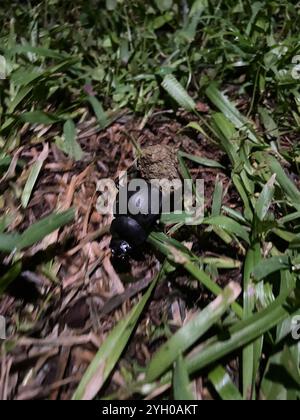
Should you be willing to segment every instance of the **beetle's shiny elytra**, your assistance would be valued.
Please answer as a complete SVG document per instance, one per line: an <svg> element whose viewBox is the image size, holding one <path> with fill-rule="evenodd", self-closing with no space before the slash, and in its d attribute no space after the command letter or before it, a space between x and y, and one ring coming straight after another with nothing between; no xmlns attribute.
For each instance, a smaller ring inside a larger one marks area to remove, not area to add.
<svg viewBox="0 0 300 420"><path fill-rule="evenodd" d="M154 186L144 181L143 186L135 191L129 191L128 186L122 187L126 189L126 194L120 189L116 199L114 214L115 218L112 223L111 228L112 240L110 244L113 257L120 259L124 259L131 254L137 249L143 245L151 231L160 217L161 211L162 196L160 191ZM159 203L150 203L153 196ZM125 195L127 201L124 206L124 202L120 202ZM126 210L124 215L124 208Z"/></svg>

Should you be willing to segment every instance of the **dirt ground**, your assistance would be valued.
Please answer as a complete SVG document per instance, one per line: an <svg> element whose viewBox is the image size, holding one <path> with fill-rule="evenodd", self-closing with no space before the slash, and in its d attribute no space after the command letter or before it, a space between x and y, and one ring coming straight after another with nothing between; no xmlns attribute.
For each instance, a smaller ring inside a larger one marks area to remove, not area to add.
<svg viewBox="0 0 300 420"><path fill-rule="evenodd" d="M73 206L76 210L76 218L74 223L49 236L40 244L25 251L26 263L21 276L11 285L8 295L0 299L0 311L8 320L9 345L2 349L0 385L1 399L70 399L87 366L93 358L97 349L115 323L123 317L137 301L159 268L162 258L148 246L143 261L132 261L130 272L117 272L111 263L109 246L110 238L108 231L111 220L100 215L95 208L98 196L96 189L97 181L102 178L117 178L120 171L134 168L135 155L129 132L141 146L160 144L174 145L188 153L216 160L228 167L225 157L220 150L194 131L182 129L194 118L188 114L157 111L147 122L125 113L105 131L98 132L93 118L80 122L78 136L86 157L78 163L69 160L56 146L52 140L56 133L54 129L36 126L33 130L24 126L22 146L16 153L19 158L30 164L42 150L42 142L50 144L46 161L28 207L25 211L20 209L14 196L9 191L5 196L5 207L9 207L15 215L13 228L22 231L31 224L54 211L65 210ZM198 282L189 281L185 273L178 271L159 284L138 328L117 368L107 383L105 393L119 392L125 386L124 369L130 372L138 365L145 366L152 354L163 341L164 327L167 322L174 331L180 326L184 318L203 305L211 298ZM238 210L240 205L237 194L231 184L225 170L207 168L188 163L193 177L205 179L206 210L210 208L217 175L223 181L225 193L223 204ZM214 234L204 232L201 227L185 236L184 228L177 238L190 242L196 255L213 256L225 255L238 259L239 249L227 248ZM241 276L240 269L220 272L219 281L224 284L233 279L240 281ZM16 177L10 181L15 184L15 192L26 181L26 170L17 168ZM11 257L2 257L3 268Z"/></svg>

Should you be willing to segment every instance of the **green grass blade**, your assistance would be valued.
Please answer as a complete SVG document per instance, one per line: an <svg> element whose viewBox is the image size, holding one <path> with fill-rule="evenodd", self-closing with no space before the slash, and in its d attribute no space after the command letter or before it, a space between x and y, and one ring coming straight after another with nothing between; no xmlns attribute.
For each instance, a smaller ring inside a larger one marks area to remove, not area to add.
<svg viewBox="0 0 300 420"><path fill-rule="evenodd" d="M8 114L12 114L20 103L26 98L33 89L33 85L29 85L27 86L21 87L17 94L16 95L11 102L8 109Z"/></svg>
<svg viewBox="0 0 300 420"><path fill-rule="evenodd" d="M281 270L287 270L291 269L291 264L290 257L286 255L281 255L283 256L275 256L264 260L260 262L255 265L252 272L252 276L257 282L262 280L269 276L269 275Z"/></svg>
<svg viewBox="0 0 300 420"><path fill-rule="evenodd" d="M245 219L241 213L226 206L222 206L223 211L229 216L234 219L238 222L240 222L244 225L247 225L249 222Z"/></svg>
<svg viewBox="0 0 300 420"><path fill-rule="evenodd" d="M36 124L51 125L60 121L60 120L61 119L56 116L46 113L42 111L36 110L37 111L26 112L21 115L20 118L23 122L26 122L32 124Z"/></svg>
<svg viewBox="0 0 300 420"><path fill-rule="evenodd" d="M209 379L212 383L215 389L222 399L222 400L233 401L238 401L243 399L240 393L237 388L232 381L229 375L224 368L220 365L215 368L214 370L209 373Z"/></svg>
<svg viewBox="0 0 300 420"><path fill-rule="evenodd" d="M262 192L258 198L255 210L257 216L262 222L266 217L267 215L272 202L275 190L275 188L276 174L274 174L264 187Z"/></svg>
<svg viewBox="0 0 300 420"><path fill-rule="evenodd" d="M0 217L0 234L4 232L11 223L13 220L13 215L8 213L7 215L2 215L4 216Z"/></svg>
<svg viewBox="0 0 300 420"><path fill-rule="evenodd" d="M96 116L100 127L102 129L106 128L109 124L109 121L105 112L102 105L96 97L90 95L89 97L88 95L88 100L91 105Z"/></svg>
<svg viewBox="0 0 300 420"><path fill-rule="evenodd" d="M73 121L69 119L64 125L63 129L64 135L65 152L73 159L77 161L81 160L83 156L83 152L79 144L76 139L76 129L75 125Z"/></svg>
<svg viewBox="0 0 300 420"><path fill-rule="evenodd" d="M32 192L37 180L43 165L48 156L49 149L48 144L47 142L44 148L44 149L39 156L37 160L32 167L28 178L22 193L21 200L21 201L23 208L26 208L29 202Z"/></svg>
<svg viewBox="0 0 300 420"><path fill-rule="evenodd" d="M190 389L190 383L185 362L181 354L177 359L175 363L173 377L173 392L175 400L194 400L193 394Z"/></svg>
<svg viewBox="0 0 300 420"><path fill-rule="evenodd" d="M185 222L189 216L191 215L186 212L183 212L179 214L173 213L162 213L160 220L161 223L167 225L173 225L179 223L185 224Z"/></svg>
<svg viewBox="0 0 300 420"><path fill-rule="evenodd" d="M294 383L298 385L298 389L300 393L300 341L299 343L295 343L295 345L293 346L286 346L283 352L282 359L282 363L286 370L294 381Z"/></svg>
<svg viewBox="0 0 300 420"><path fill-rule="evenodd" d="M278 220L282 224L286 224L300 219L300 213L299 211L285 216Z"/></svg>
<svg viewBox="0 0 300 420"><path fill-rule="evenodd" d="M284 170L278 161L274 157L270 156L269 156L267 160L268 163L272 173L276 174L276 179L279 184L289 198L296 209L299 210L300 208L300 192L296 186L293 182L286 174Z"/></svg>
<svg viewBox="0 0 300 420"><path fill-rule="evenodd" d="M284 306L286 296L280 296L276 301L267 308L247 319L238 323L229 329L229 338L221 341L217 336L202 345L201 346L198 352L194 351L193 354L186 359L189 374L195 373L210 364L219 360L229 354L247 345L263 335L268 331L275 327L275 326L289 317L290 313L289 309Z"/></svg>
<svg viewBox="0 0 300 420"><path fill-rule="evenodd" d="M16 250L20 240L21 235L16 234L18 233L9 234L5 233L1 233L0 236L0 251L5 253L9 253L14 251L15 250Z"/></svg>
<svg viewBox="0 0 300 420"><path fill-rule="evenodd" d="M249 201L249 196L243 184L241 177L236 174L233 174L232 179L233 182L244 204L244 215L245 217L249 222L253 220L253 215L252 204L250 200Z"/></svg>
<svg viewBox="0 0 300 420"><path fill-rule="evenodd" d="M299 356L300 352L300 346L298 342L284 347L282 351L279 351L271 356L268 361L262 381L260 397L263 400L299 400L300 394Z"/></svg>
<svg viewBox="0 0 300 420"><path fill-rule="evenodd" d="M216 226L223 229L227 232L231 234L235 235L241 238L247 242L249 244L250 242L249 235L245 228L240 224L234 220L225 216L215 216L217 217L212 217L204 219L203 224L212 225L212 226Z"/></svg>
<svg viewBox="0 0 300 420"><path fill-rule="evenodd" d="M118 361L139 319L141 314L151 295L158 281L164 273L164 267L156 277L139 303L132 309L130 313L115 326L103 343L85 373L73 396L73 400L90 400L94 398L101 389L103 385Z"/></svg>
<svg viewBox="0 0 300 420"><path fill-rule="evenodd" d="M173 362L184 352L189 348L206 332L219 320L229 307L237 298L241 291L240 286L236 283L230 283L218 297L202 311L196 315L185 325L176 332L155 354L149 364L146 373L146 381L151 382L155 380L170 367Z"/></svg>
<svg viewBox="0 0 300 420"><path fill-rule="evenodd" d="M286 301L293 289L289 288L286 292L282 294L272 303L266 308L246 320L240 321L229 328L226 335L228 338L224 338L224 333L220 336L216 335L194 349L185 359L189 375L193 375L201 370L226 356L253 342L278 325L288 319L292 319L300 314L299 309L294 312L295 308L288 307ZM160 382L165 385L171 381L171 375L169 371ZM146 388L149 389L149 383Z"/></svg>
<svg viewBox="0 0 300 420"><path fill-rule="evenodd" d="M24 231L19 237L17 245L17 249L21 250L30 246L40 241L45 237L54 231L60 228L69 223L74 219L75 213L73 209L57 214L53 214L37 222Z"/></svg>
<svg viewBox="0 0 300 420"><path fill-rule="evenodd" d="M296 273L291 270L282 269L280 273L280 278L281 276L280 283L280 294L286 294L288 290L293 289L294 287L295 290L297 283L297 277ZM276 339L276 344L280 343L283 339L290 335L293 328L293 324L292 326L293 320L291 319L287 319L282 323L278 325L277 324Z"/></svg>
<svg viewBox="0 0 300 420"><path fill-rule="evenodd" d="M58 51L42 47L35 47L31 45L27 44L29 45L17 45L8 52L12 53L25 54L29 53L39 55L37 56L44 57L58 59L66 59L67 55L68 54L64 53L63 54Z"/></svg>
<svg viewBox="0 0 300 420"><path fill-rule="evenodd" d="M243 319L245 320L251 317L255 307L255 286L252 281L251 274L254 268L261 259L260 242L254 242L249 250L248 250L245 262L243 283L244 295L243 301L244 315ZM243 399L252 399L254 395L254 388L256 376L257 373L254 368L255 362L257 359L257 353L254 354L257 348L253 343L243 349L242 363L243 379Z"/></svg>
<svg viewBox="0 0 300 420"><path fill-rule="evenodd" d="M21 274L22 267L22 263L23 262L19 261L14 264L11 267L5 274L0 277L0 296L4 293L11 283Z"/></svg>
<svg viewBox="0 0 300 420"><path fill-rule="evenodd" d="M224 169L224 167L218 162L217 161L201 157L192 155L181 151L179 151L178 154L181 157L189 160L202 166L204 166L214 168Z"/></svg>
<svg viewBox="0 0 300 420"><path fill-rule="evenodd" d="M194 101L189 95L183 87L173 75L166 75L162 83L162 86L167 92L179 105L180 106L188 111L193 111L196 109L196 105Z"/></svg>
<svg viewBox="0 0 300 420"><path fill-rule="evenodd" d="M249 127L250 124L245 117L243 117L237 109L228 99L224 94L220 92L214 83L209 85L206 91L206 94L210 100L224 115L228 120L232 122L237 129L245 132L250 140L251 140L255 143L260 143L260 140L252 128Z"/></svg>
<svg viewBox="0 0 300 420"><path fill-rule="evenodd" d="M235 167L241 165L241 160L238 154L238 149L239 143L237 140L237 133L234 126L223 114L219 113L215 113L212 117L213 126L216 134L218 137L221 146L228 155L230 159L232 166Z"/></svg>
<svg viewBox="0 0 300 420"><path fill-rule="evenodd" d="M216 180L214 192L213 197L212 207L211 216L214 217L220 216L222 204L223 194L223 184L221 180L220 182L219 175Z"/></svg>
<svg viewBox="0 0 300 420"><path fill-rule="evenodd" d="M165 234L161 233L156 233L154 232L149 235L148 242L151 244L170 260L173 263L179 264L183 266L189 273L209 290L216 296L217 296L222 292L222 288L217 284L202 270L192 261L197 260L200 262L189 250L180 243L172 238L168 238ZM234 302L232 305L233 310L239 318L243 318L243 309L238 303Z"/></svg>
<svg viewBox="0 0 300 420"><path fill-rule="evenodd" d="M217 268L222 269L235 269L240 268L242 264L240 261L236 260L226 257L218 257L220 258L214 257L205 257L200 260L205 264L212 265Z"/></svg>

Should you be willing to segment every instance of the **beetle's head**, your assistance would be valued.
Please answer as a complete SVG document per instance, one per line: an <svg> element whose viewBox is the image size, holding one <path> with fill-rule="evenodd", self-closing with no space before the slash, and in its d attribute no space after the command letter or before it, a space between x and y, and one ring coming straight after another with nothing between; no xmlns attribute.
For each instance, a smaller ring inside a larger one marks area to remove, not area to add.
<svg viewBox="0 0 300 420"><path fill-rule="evenodd" d="M125 261L129 256L132 251L132 247L125 240L117 239L113 238L111 241L110 246L112 254L113 259L118 260Z"/></svg>

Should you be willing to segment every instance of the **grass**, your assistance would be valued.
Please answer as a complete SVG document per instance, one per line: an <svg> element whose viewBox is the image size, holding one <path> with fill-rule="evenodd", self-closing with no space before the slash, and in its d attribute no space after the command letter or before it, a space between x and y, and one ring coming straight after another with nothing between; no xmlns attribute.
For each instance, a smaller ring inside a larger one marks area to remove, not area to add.
<svg viewBox="0 0 300 420"><path fill-rule="evenodd" d="M60 181L59 188L68 183L79 189L91 163L82 132L92 130L92 135L101 135L125 114L139 118L145 128L158 110L171 111L172 119L188 113L190 120L183 129L186 133L208 143L222 154L211 157L180 151L179 158L185 178L192 178L190 169L209 168L217 173L211 207L206 207L204 222L197 226L184 226L184 221L165 216L165 233L153 232L148 241L165 262L141 299L132 299L124 320L114 320L93 359L64 396L75 399L140 397L164 394L164 398L189 399L207 396L226 400L257 399L296 400L300 398L300 342L292 338L293 323L299 314L300 180L299 164L300 98L297 58L300 54L299 29L299 5L288 1L223 1L217 0L131 2L126 0L93 2L52 0L20 2L3 0L0 7L0 18L3 23L0 33L0 119L0 246L2 270L0 277L0 308L6 308L9 287L30 271L35 276L48 272L41 303L35 305L29 320L22 315L9 313L9 325L12 338L2 345L2 367L8 354L14 357L18 341L24 334L31 338L41 319L47 323L49 311L56 307L53 297L58 295L58 285L65 279L61 261L65 256L71 234L84 219L77 200L63 193L49 212L33 212L35 200L49 187L48 171L54 145L61 159L54 164L64 165L71 161L73 178ZM148 333L150 344L158 335L163 341L150 356L145 366L125 357L127 347L134 342L149 307L154 301L153 292L167 277L175 284L183 269L186 274L188 288L200 283L200 295L208 295L208 303L200 308L193 302L187 302L196 314L174 332L166 319L162 331L151 322ZM215 238L214 256L197 253L197 241L207 234ZM81 277L87 281L102 264L102 257L82 272ZM219 283L224 269L235 283L230 287ZM122 378L117 389L111 383L111 373L118 371ZM226 205L226 197L234 189L236 206ZM66 370L62 348L59 353L63 380ZM57 252L50 257L46 252L48 244L57 246ZM200 395L193 393L200 379L203 385ZM32 390L38 374L38 370L31 374ZM5 395L0 381L0 395L13 398L15 394ZM58 166L58 174L68 172L65 166ZM228 185L222 185L225 174L229 178ZM193 243L192 252L187 248L187 242ZM208 104L208 111L202 112L203 104ZM81 243L81 233L73 247ZM49 391L45 398L56 396ZM244 292L239 296L240 285Z"/></svg>

